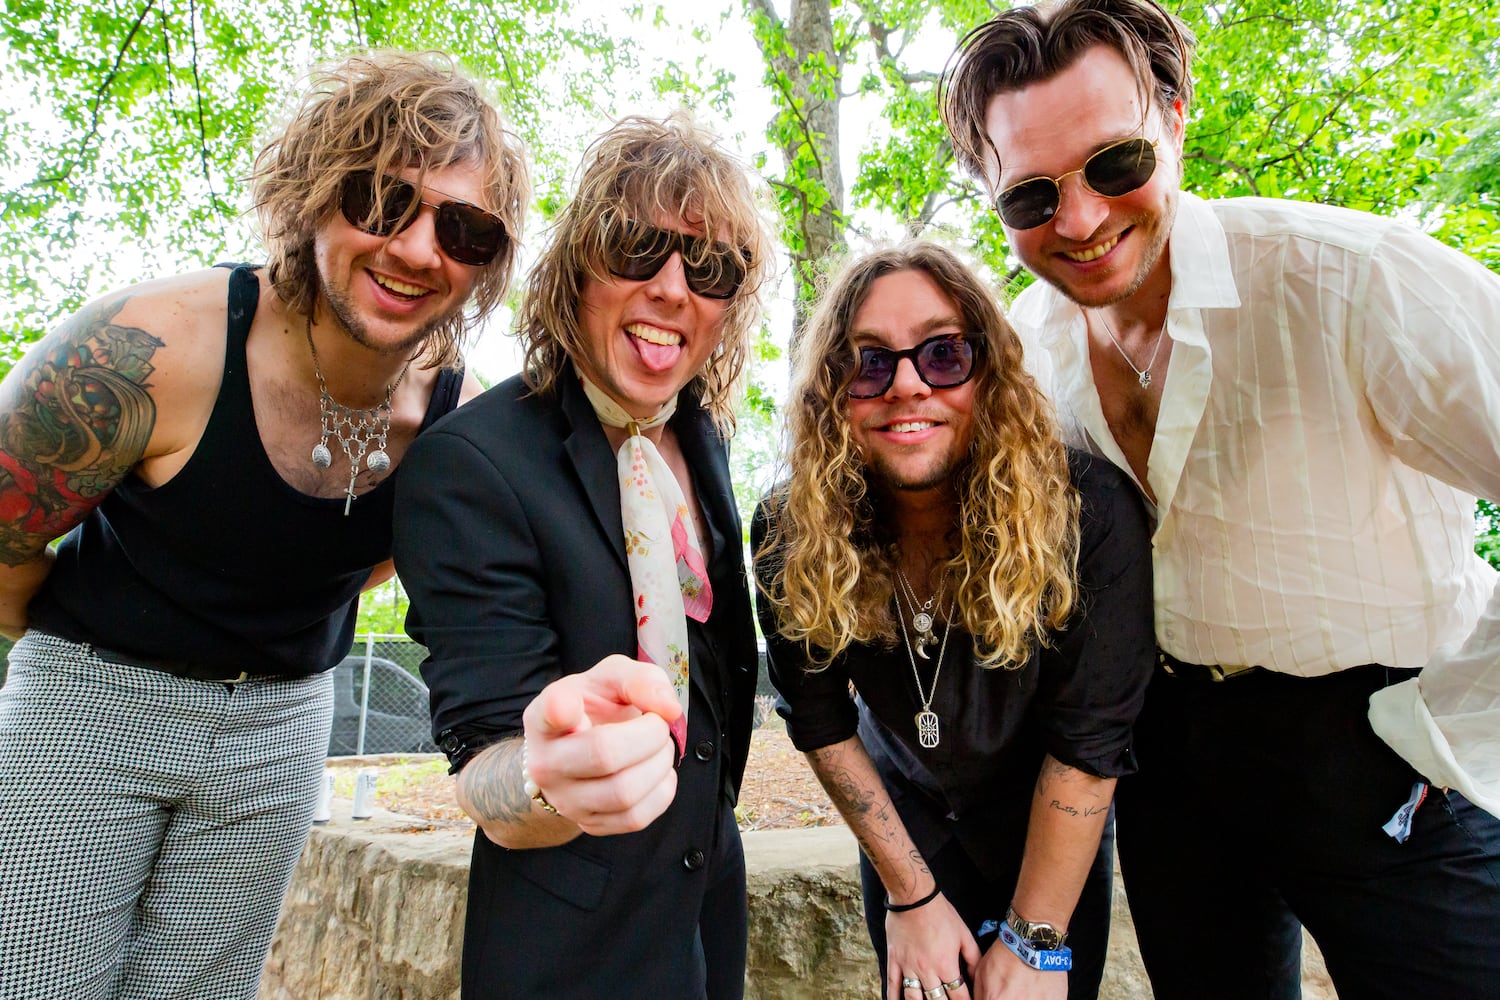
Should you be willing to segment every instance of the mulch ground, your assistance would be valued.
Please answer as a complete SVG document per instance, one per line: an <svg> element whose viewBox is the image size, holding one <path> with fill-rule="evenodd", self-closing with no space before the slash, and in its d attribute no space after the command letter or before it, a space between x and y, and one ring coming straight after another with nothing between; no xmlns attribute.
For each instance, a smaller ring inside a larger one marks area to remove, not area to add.
<svg viewBox="0 0 1500 1000"><path fill-rule="evenodd" d="M793 748L778 719L753 732L751 746L736 814L742 831L840 825L842 821L801 753ZM439 758L388 757L376 759L334 758L327 763L335 772L335 795L352 799L355 770L373 765L379 772L375 802L379 808L423 820L438 828L472 828L472 823L456 804L446 761Z"/></svg>

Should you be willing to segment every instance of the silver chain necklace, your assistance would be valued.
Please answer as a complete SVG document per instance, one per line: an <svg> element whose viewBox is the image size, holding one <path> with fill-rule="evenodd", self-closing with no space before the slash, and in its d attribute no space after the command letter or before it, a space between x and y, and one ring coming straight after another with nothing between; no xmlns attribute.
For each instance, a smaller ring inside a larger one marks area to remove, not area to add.
<svg viewBox="0 0 1500 1000"><path fill-rule="evenodd" d="M1148 388L1152 382L1151 370L1158 356L1162 344L1166 337L1166 331L1167 325L1165 320L1159 330L1151 356L1144 368L1138 368L1133 362L1120 343L1109 324L1102 311L1096 310L1096 314L1101 321L1111 341L1127 364L1136 375L1139 384L1142 389Z"/></svg>
<svg viewBox="0 0 1500 1000"><path fill-rule="evenodd" d="M945 624L944 631L930 689L924 692L905 618L905 611L901 606L901 595L897 592L898 618L922 709L914 717L919 743L925 749L937 748L940 741L939 717L931 709L944 659L948 637L951 633L951 623ZM920 613L913 599L912 608L914 616ZM954 605L950 604L947 617L951 618ZM898 570L898 577L904 586L908 586Z"/></svg>
<svg viewBox="0 0 1500 1000"><path fill-rule="evenodd" d="M916 634L915 653L924 660L928 658L925 648L937 642L933 632L934 619L931 612L942 586L931 595L927 601L918 606L914 589L902 570L898 567L897 578L904 594L912 609L912 629Z"/></svg>
<svg viewBox="0 0 1500 1000"><path fill-rule="evenodd" d="M311 462L317 469L328 469L332 463L332 453L328 446L330 434L338 441L351 466L344 515L348 517L355 495L355 485L362 461L367 469L378 476L390 467L390 458L385 450L392 412L392 400L395 392L404 379L411 364L410 357L396 379L386 387L384 400L373 408L359 409L346 407L333 399L326 386L315 345L311 336L311 319L309 315L305 329L320 393L321 439L311 452ZM365 455L371 444L376 447Z"/></svg>

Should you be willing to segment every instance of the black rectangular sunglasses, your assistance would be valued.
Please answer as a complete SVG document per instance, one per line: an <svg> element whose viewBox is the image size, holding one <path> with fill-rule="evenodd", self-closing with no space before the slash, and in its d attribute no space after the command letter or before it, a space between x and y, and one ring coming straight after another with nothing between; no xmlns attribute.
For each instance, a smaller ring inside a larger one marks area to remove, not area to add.
<svg viewBox="0 0 1500 1000"><path fill-rule="evenodd" d="M846 393L852 398L865 399L883 396L893 385L899 363L903 358L911 360L919 378L932 389L946 389L962 385L972 377L976 368L975 361L984 344L984 337L979 333L951 334L933 336L911 348L899 351L880 346L866 345L858 349L858 370Z"/></svg>
<svg viewBox="0 0 1500 1000"><path fill-rule="evenodd" d="M1016 230L1027 230L1043 225L1054 216L1060 205L1061 180L1075 173L1081 174L1086 188L1103 197L1116 198L1139 189L1152 178L1156 166L1155 143L1142 137L1134 137L1107 146L1091 155L1081 168L1053 178L1040 176L1026 179L1005 189L995 199L995 208L1006 225Z"/></svg>
<svg viewBox="0 0 1500 1000"><path fill-rule="evenodd" d="M504 224L499 217L472 204L457 200L447 200L437 203L422 200L416 187L403 179L387 176L382 181L382 198L376 204L374 171L361 171L346 176L341 190L340 211L351 226L373 235L388 237L409 227L416 218L412 205L419 204L434 209L436 216L434 231L439 246L453 260L471 266L486 266L506 247L509 238Z"/></svg>
<svg viewBox="0 0 1500 1000"><path fill-rule="evenodd" d="M622 224L619 237L606 248L604 264L613 276L633 281L647 281L657 274L675 252L681 254L687 287L694 293L705 298L728 299L735 295L745 278L748 262L745 251L723 243L711 242L704 238L631 221Z"/></svg>

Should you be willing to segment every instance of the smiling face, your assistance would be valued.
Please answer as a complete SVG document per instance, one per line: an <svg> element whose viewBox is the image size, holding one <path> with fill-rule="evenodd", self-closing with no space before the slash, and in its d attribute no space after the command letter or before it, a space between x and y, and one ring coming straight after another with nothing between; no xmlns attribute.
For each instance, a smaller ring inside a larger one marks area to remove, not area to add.
<svg viewBox="0 0 1500 1000"><path fill-rule="evenodd" d="M947 389L932 389L918 376L912 359L901 359L890 387L882 396L867 399L845 398L850 434L870 475L887 491L897 496L951 489L953 477L967 455L972 437L975 380ZM924 270L901 270L877 277L850 324L851 349L870 345L904 351L935 335L968 333L960 309Z"/></svg>
<svg viewBox="0 0 1500 1000"><path fill-rule="evenodd" d="M410 354L432 330L462 311L483 269L455 261L440 249L435 233L436 214L432 207L423 206L407 228L387 238L367 233L349 223L337 210L315 235L314 246L323 301L354 342L383 354ZM485 206L481 173L477 166L462 163L429 172L420 188L422 200L435 204L452 199ZM397 175L418 186L419 171L413 167Z"/></svg>
<svg viewBox="0 0 1500 1000"><path fill-rule="evenodd" d="M1143 134L1156 142L1157 168L1149 181L1134 192L1108 199L1087 189L1079 172L1063 178L1060 206L1050 221L1030 230L1005 229L1010 245L1028 269L1082 305L1096 307L1126 300L1151 279L1168 279L1166 250L1176 210L1183 135L1183 113L1180 103L1167 110L1164 123L1160 108L1143 105L1135 76L1126 61L1112 48L1097 45L1083 53L1073 64L1051 79L992 97L985 117L985 131L1003 166L997 177L994 157L985 165L990 197L1017 183L1036 176L1055 177L1079 169L1092 154L1118 141Z"/></svg>
<svg viewBox="0 0 1500 1000"><path fill-rule="evenodd" d="M650 418L705 369L722 336L722 321L730 300L703 297L688 288L681 252L674 252L653 277L637 281L611 276L604 280L587 277L582 282L579 312L581 355L572 359L581 371L626 411L638 419ZM660 218L653 220L660 229L702 236L702 227L689 222Z"/></svg>

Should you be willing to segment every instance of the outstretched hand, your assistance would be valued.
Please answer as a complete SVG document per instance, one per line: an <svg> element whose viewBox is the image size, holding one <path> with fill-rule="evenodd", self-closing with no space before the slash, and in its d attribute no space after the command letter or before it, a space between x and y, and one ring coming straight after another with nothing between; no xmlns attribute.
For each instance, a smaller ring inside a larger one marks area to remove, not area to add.
<svg viewBox="0 0 1500 1000"><path fill-rule="evenodd" d="M599 837L644 829L667 809L676 793L675 746L668 726L683 714L667 674L655 665L613 654L586 671L563 677L545 687L523 714L528 772L552 807L586 833Z"/></svg>

